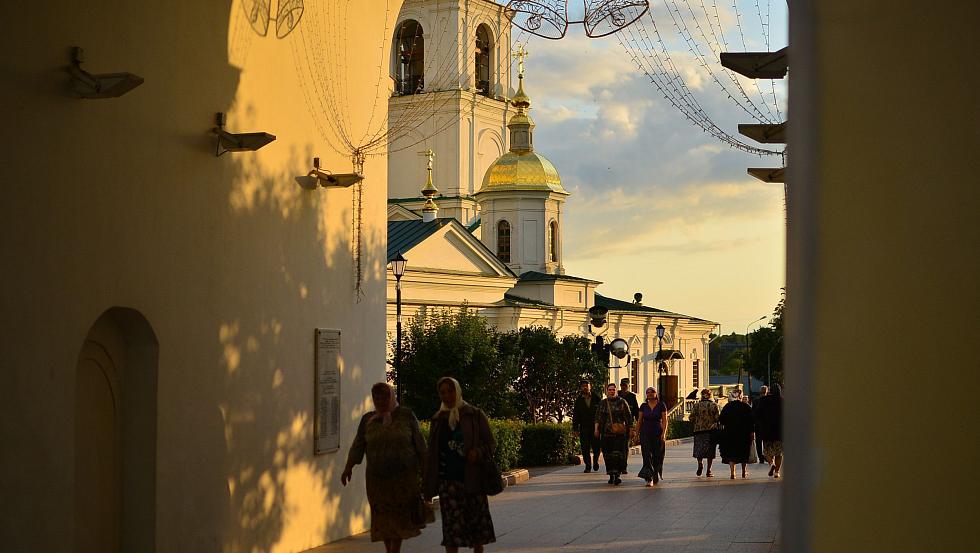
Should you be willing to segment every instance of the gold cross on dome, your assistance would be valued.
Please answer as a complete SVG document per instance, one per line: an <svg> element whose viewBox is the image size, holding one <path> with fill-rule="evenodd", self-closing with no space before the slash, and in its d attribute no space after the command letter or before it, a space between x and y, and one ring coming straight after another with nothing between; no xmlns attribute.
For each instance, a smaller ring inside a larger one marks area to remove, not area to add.
<svg viewBox="0 0 980 553"><path fill-rule="evenodd" d="M524 61L527 56L530 54L525 50L523 45L519 45L516 53L512 54L512 57L518 60L518 72L519 78L523 78L525 70Z"/></svg>
<svg viewBox="0 0 980 553"><path fill-rule="evenodd" d="M424 151L418 153L418 155L425 156L427 157L427 169L431 171L433 167L433 160L435 155L433 149L429 148Z"/></svg>

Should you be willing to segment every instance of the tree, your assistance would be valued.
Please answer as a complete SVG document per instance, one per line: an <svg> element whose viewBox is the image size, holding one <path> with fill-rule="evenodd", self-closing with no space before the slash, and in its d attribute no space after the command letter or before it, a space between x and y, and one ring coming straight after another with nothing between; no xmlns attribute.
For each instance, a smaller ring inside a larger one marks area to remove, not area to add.
<svg viewBox="0 0 980 553"><path fill-rule="evenodd" d="M773 311L773 317L767 327L762 327L749 334L751 347L746 365L749 373L762 381L766 381L771 376L772 383L781 383L783 379L783 315L785 307L785 288L782 288L782 296Z"/></svg>
<svg viewBox="0 0 980 553"><path fill-rule="evenodd" d="M508 335L506 340L517 344L516 377L513 388L524 401L521 412L524 419L530 422L550 420L562 421L573 407L580 380L585 379L595 383L602 383L607 371L592 352L588 338L578 336L566 336L560 341L551 329L540 327L527 327Z"/></svg>
<svg viewBox="0 0 980 553"><path fill-rule="evenodd" d="M503 418L516 416L514 392L511 385L515 363L500 352L501 336L486 319L465 305L459 310L446 309L432 312L423 311L410 320L404 338L400 380L404 404L413 410L419 419L428 419L440 406L436 386L437 381L444 376L454 377L461 383L464 399L480 407L490 416ZM394 375L392 370L388 378L393 379Z"/></svg>

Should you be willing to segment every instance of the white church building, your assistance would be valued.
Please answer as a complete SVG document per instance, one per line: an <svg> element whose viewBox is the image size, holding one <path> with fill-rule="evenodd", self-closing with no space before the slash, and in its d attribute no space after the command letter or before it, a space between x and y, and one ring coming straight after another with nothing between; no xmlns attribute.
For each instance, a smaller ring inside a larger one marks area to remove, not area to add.
<svg viewBox="0 0 980 553"><path fill-rule="evenodd" d="M657 383L660 369L667 402L708 385L708 341L716 322L642 305L639 297L630 302L600 295L597 280L567 274L563 262L564 205L569 194L552 162L535 150L530 98L524 91L523 51L511 52L510 28L499 4L484 0L447 7L431 0L406 2L398 20L392 54L395 92L389 103L389 120L396 121L411 110L436 110L414 131L389 146L388 261L400 254L407 259L407 271L401 280L403 323L424 310L457 309L466 303L504 332L534 325L550 328L560 335L601 335L606 343L620 337L629 343L629 358L611 358L609 381L630 377L635 391ZM396 335L396 278L388 269L388 334ZM447 46L444 36L429 29L459 29L466 40L456 46ZM590 328L589 308L607 308L607 325ZM512 89L510 60L519 59L517 90ZM666 328L662 341L655 334L658 324ZM420 137L435 133L428 141Z"/></svg>

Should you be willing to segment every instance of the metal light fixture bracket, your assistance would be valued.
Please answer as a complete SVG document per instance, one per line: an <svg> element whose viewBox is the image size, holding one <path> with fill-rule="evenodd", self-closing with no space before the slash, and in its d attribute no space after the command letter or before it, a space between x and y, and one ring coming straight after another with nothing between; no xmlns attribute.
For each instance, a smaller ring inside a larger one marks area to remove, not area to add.
<svg viewBox="0 0 980 553"><path fill-rule="evenodd" d="M225 153L232 152L255 151L276 140L275 136L271 134L263 132L245 133L230 133L224 129L226 122L226 115L222 112L216 113L216 126L212 130L212 134L217 137L215 153L216 157L219 157Z"/></svg>

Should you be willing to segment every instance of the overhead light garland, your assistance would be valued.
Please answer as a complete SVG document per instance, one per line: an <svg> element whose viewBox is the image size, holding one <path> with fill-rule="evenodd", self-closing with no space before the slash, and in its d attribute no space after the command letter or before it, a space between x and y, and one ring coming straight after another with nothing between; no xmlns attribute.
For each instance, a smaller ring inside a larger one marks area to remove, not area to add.
<svg viewBox="0 0 980 553"><path fill-rule="evenodd" d="M540 37L555 40L563 38L570 24L582 24L586 35L591 38L597 38L609 35L628 27L649 10L649 2L645 0L583 0L584 10L584 19L570 22L568 16L567 0L510 0L505 9L513 25L523 30Z"/></svg>

